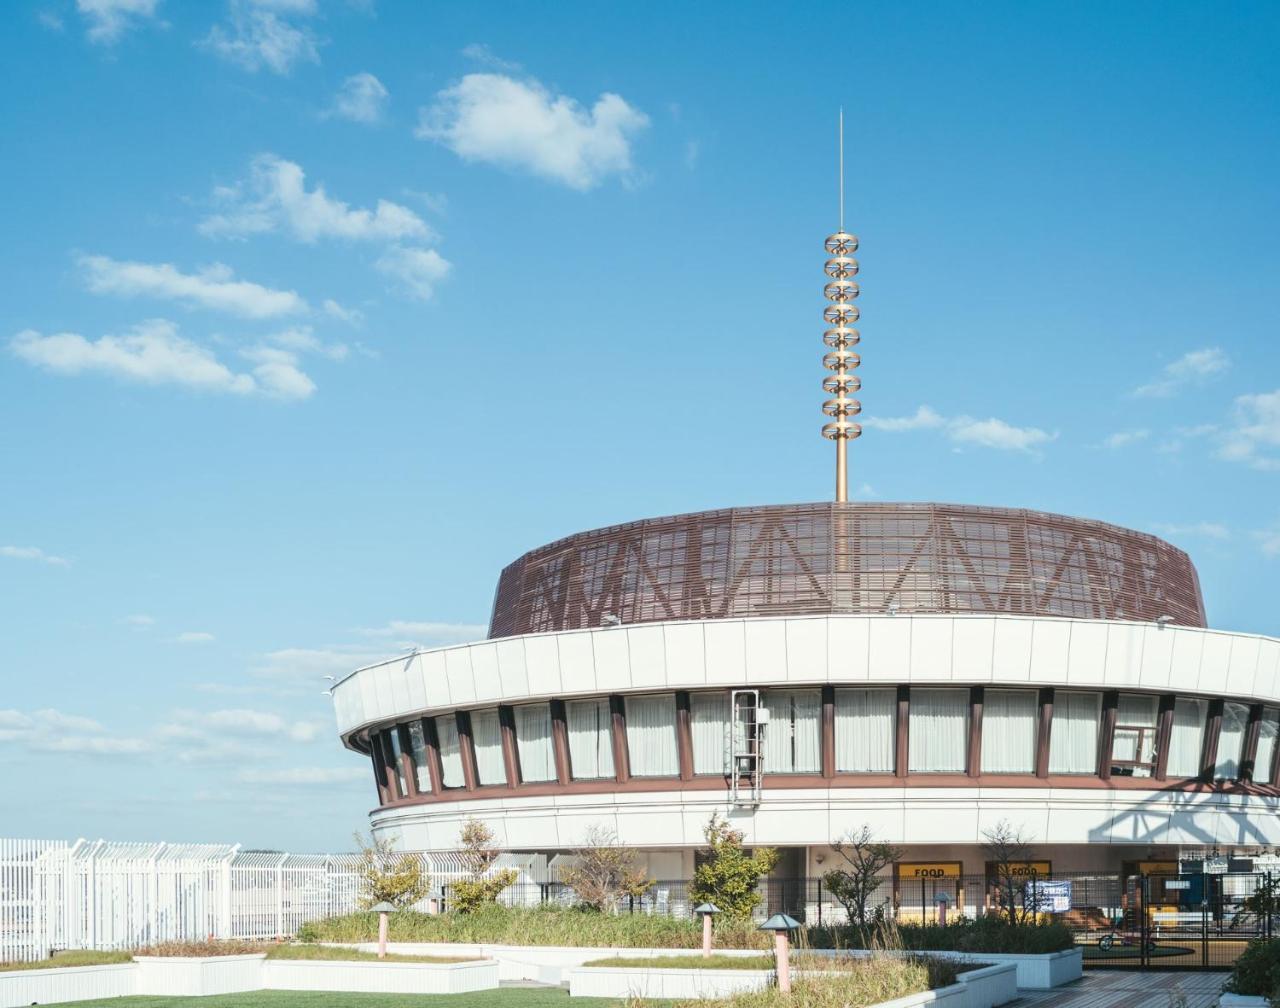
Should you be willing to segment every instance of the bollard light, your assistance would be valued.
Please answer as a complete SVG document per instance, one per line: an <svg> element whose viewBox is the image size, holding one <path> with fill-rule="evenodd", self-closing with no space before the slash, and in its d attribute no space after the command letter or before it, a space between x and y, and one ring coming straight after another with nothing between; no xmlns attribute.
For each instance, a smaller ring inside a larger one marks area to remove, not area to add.
<svg viewBox="0 0 1280 1008"><path fill-rule="evenodd" d="M386 901L381 901L370 908L370 910L379 914L379 931L377 955L379 959L385 958L389 926L389 914L395 911L397 907Z"/></svg>
<svg viewBox="0 0 1280 1008"><path fill-rule="evenodd" d="M720 912L720 909L710 902L705 902L694 908L693 912L701 916L702 920L702 957L710 957L711 953L712 933L712 916Z"/></svg>
<svg viewBox="0 0 1280 1008"><path fill-rule="evenodd" d="M775 957L779 992L790 993L791 987L789 957L789 933L801 926L799 922L785 913L776 913L767 919L758 929L775 933Z"/></svg>

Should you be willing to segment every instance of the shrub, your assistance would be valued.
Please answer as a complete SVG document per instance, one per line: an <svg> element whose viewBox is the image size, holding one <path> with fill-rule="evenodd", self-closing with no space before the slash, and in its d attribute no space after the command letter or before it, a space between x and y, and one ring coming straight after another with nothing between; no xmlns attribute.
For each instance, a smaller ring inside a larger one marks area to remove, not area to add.
<svg viewBox="0 0 1280 1008"><path fill-rule="evenodd" d="M133 954L140 956L169 957L205 957L228 956L267 953L273 946L271 942L225 939L201 940L173 940L160 942L135 950Z"/></svg>
<svg viewBox="0 0 1280 1008"><path fill-rule="evenodd" d="M267 955L268 959L323 961L379 961L378 954L350 948L319 945L282 944L272 946ZM402 962L418 962L442 964L477 961L478 957L459 956L461 957L413 955L388 953L381 961Z"/></svg>
<svg viewBox="0 0 1280 1008"><path fill-rule="evenodd" d="M118 964L130 962L134 953L126 951L69 950L57 952L47 959L17 962L0 962L0 972L98 965Z"/></svg>
<svg viewBox="0 0 1280 1008"><path fill-rule="evenodd" d="M713 813L703 833L709 848L707 859L696 867L689 895L695 903L710 902L719 908L725 920L741 921L749 920L760 898L757 888L760 879L769 873L777 862L778 854L774 848L758 848L749 855L743 845L743 835Z"/></svg>
<svg viewBox="0 0 1280 1008"><path fill-rule="evenodd" d="M424 874L421 858L411 854L395 855L392 840L372 837L367 843L358 832L354 838L360 850L359 879L359 902L362 907L367 908L385 901L399 908L411 906L427 895L430 878Z"/></svg>
<svg viewBox="0 0 1280 1008"><path fill-rule="evenodd" d="M858 830L851 830L832 842L832 850L844 861L845 867L830 871L823 876L823 882L845 909L851 923L868 925L868 903L883 883L881 872L901 859L902 851L888 843L876 841L869 826L864 825Z"/></svg>
<svg viewBox="0 0 1280 1008"><path fill-rule="evenodd" d="M1016 924L1002 916L986 915L974 919L962 918L946 925L901 925L897 929L902 948L926 951L955 951L998 954L1044 954L1069 949L1074 946L1074 936L1065 925L1057 921L1042 923L1031 922Z"/></svg>
<svg viewBox="0 0 1280 1008"><path fill-rule="evenodd" d="M589 961L582 965L586 967L665 969L740 969L747 970L774 969L775 961L773 955L741 956L715 955L708 957L699 954L651 957L612 957Z"/></svg>
<svg viewBox="0 0 1280 1008"><path fill-rule="evenodd" d="M1266 997L1272 1005L1280 1005L1280 939L1253 939L1236 960L1231 974L1224 989L1231 993Z"/></svg>
<svg viewBox="0 0 1280 1008"><path fill-rule="evenodd" d="M476 819L467 819L460 834L461 846L459 851L464 867L471 874L469 878L455 882L449 888L451 910L463 914L472 913L484 906L495 902L499 894L516 880L518 874L514 869L492 870L501 852L496 846L496 838L488 826Z"/></svg>
<svg viewBox="0 0 1280 1008"><path fill-rule="evenodd" d="M594 825L588 830L582 846L575 853L576 863L560 870L560 880L572 889L581 905L600 911L614 910L623 898L639 898L655 883L638 864L638 851L620 844L615 832Z"/></svg>

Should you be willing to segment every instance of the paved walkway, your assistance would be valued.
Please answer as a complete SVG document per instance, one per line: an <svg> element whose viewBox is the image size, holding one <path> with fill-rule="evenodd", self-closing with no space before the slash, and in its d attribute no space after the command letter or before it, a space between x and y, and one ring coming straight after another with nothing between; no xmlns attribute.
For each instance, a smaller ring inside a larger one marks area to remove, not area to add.
<svg viewBox="0 0 1280 1008"><path fill-rule="evenodd" d="M1213 1008L1228 974L1224 972L1175 972L1111 970L1086 970L1081 980L1061 988L1042 992L1023 991L1012 1005L1016 1008Z"/></svg>

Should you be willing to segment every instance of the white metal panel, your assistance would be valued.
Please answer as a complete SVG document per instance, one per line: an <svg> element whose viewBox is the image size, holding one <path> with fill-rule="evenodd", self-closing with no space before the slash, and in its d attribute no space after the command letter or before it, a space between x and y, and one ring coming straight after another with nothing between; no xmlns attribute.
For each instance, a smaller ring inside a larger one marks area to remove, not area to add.
<svg viewBox="0 0 1280 1008"><path fill-rule="evenodd" d="M1230 661L1230 654L1236 635L1202 630L1199 634L1201 641L1200 667L1197 678L1197 690L1201 682L1225 684Z"/></svg>
<svg viewBox="0 0 1280 1008"><path fill-rule="evenodd" d="M1173 643L1167 681L1167 686L1175 690L1195 691L1200 689L1202 656L1206 634L1200 631L1170 628L1166 631L1171 637Z"/></svg>
<svg viewBox="0 0 1280 1008"><path fill-rule="evenodd" d="M1108 633L1106 623L1077 621L1072 624L1066 677L1065 684L1071 686L1102 686L1105 682L1105 673Z"/></svg>
<svg viewBox="0 0 1280 1008"><path fill-rule="evenodd" d="M743 620L732 620L704 624L704 638L707 684L742 684L746 682L745 665L745 633Z"/></svg>
<svg viewBox="0 0 1280 1008"><path fill-rule="evenodd" d="M996 620L985 617L969 617L961 616L953 619L951 673L956 681L985 682L990 680L994 656L994 639Z"/></svg>
<svg viewBox="0 0 1280 1008"><path fill-rule="evenodd" d="M475 701L490 701L499 699L504 696L496 647L491 643L473 645L469 650L473 680Z"/></svg>
<svg viewBox="0 0 1280 1008"><path fill-rule="evenodd" d="M635 688L666 686L668 682L666 667L666 647L664 631L661 625L652 624L626 627L631 686ZM601 660L601 654L597 647L597 661Z"/></svg>
<svg viewBox="0 0 1280 1008"><path fill-rule="evenodd" d="M910 617L911 636L910 649L910 682L946 681L952 679L953 623L951 617L939 616Z"/></svg>
<svg viewBox="0 0 1280 1008"><path fill-rule="evenodd" d="M1025 682L1031 680L1031 653L1033 620L997 620L994 634L991 682Z"/></svg>
<svg viewBox="0 0 1280 1008"><path fill-rule="evenodd" d="M404 671L404 679L407 698L408 710L415 711L423 710L430 706L427 688L422 673L422 662L420 656L415 655L406 660Z"/></svg>
<svg viewBox="0 0 1280 1008"><path fill-rule="evenodd" d="M1219 682L1216 692L1224 690L1227 694L1238 695L1248 695L1252 692L1258 665L1260 640L1255 637L1240 637L1233 643L1225 683Z"/></svg>
<svg viewBox="0 0 1280 1008"><path fill-rule="evenodd" d="M1145 688L1152 689L1167 686L1170 680L1172 655L1177 632L1168 627L1162 628L1145 625L1142 630L1143 641L1139 669L1139 682Z"/></svg>
<svg viewBox="0 0 1280 1008"><path fill-rule="evenodd" d="M516 637L500 639L495 642L495 649L498 663L500 680L506 696L522 695L529 692L529 678L525 660L525 638Z"/></svg>
<svg viewBox="0 0 1280 1008"><path fill-rule="evenodd" d="M667 623L661 627L663 633L665 665L668 685L702 685L706 683L708 667L704 644L704 624L700 622Z"/></svg>
<svg viewBox="0 0 1280 1008"><path fill-rule="evenodd" d="M418 663L430 707L453 705L462 702L453 698L446 669L446 650L437 650L418 654Z"/></svg>
<svg viewBox="0 0 1280 1008"><path fill-rule="evenodd" d="M826 620L819 618L790 618L785 621L785 659L786 665L784 679L791 682L823 682L828 675Z"/></svg>
<svg viewBox="0 0 1280 1008"><path fill-rule="evenodd" d="M860 682L868 677L869 628L867 620L863 618L832 617L823 621L827 629L827 664L829 676L833 679L848 682Z"/></svg>
<svg viewBox="0 0 1280 1008"><path fill-rule="evenodd" d="M869 680L905 683L909 681L910 671L911 617L900 616L868 617L869 631Z"/></svg>
<svg viewBox="0 0 1280 1008"><path fill-rule="evenodd" d="M528 679L526 695L534 697L545 696L558 696L564 692L561 672L558 642L559 635L545 634L525 637L525 657Z"/></svg>
<svg viewBox="0 0 1280 1008"><path fill-rule="evenodd" d="M745 669L747 682L755 684L776 683L785 681L787 667L785 621L779 620L752 620L745 623ZM815 678L820 678L820 669L814 669Z"/></svg>
<svg viewBox="0 0 1280 1008"><path fill-rule="evenodd" d="M594 685L586 688L605 693L630 689L633 685L632 671L629 650L629 635L627 629L619 627L594 631L589 636L589 642L593 650L591 659L594 664L594 671L590 678ZM569 655L577 656L579 651L565 652L562 648L562 666L566 671L566 692L577 692L576 684L583 673L578 671L576 662L570 660ZM587 655L584 650L581 655L585 660Z"/></svg>
<svg viewBox="0 0 1280 1008"><path fill-rule="evenodd" d="M471 647L452 648L445 652L446 675L452 703L459 705L474 703L477 699L471 659Z"/></svg>
<svg viewBox="0 0 1280 1008"><path fill-rule="evenodd" d="M386 694L389 698L390 708L396 711L413 710L408 683L408 671L413 659L410 655L384 665L384 679L387 689Z"/></svg>
<svg viewBox="0 0 1280 1008"><path fill-rule="evenodd" d="M1063 619L1042 619L1033 622L1031 667L1033 671L1032 677L1035 682L1046 684L1064 684L1067 680L1072 627L1071 621Z"/></svg>
<svg viewBox="0 0 1280 1008"><path fill-rule="evenodd" d="M1141 652L1141 638L1136 632L1133 624L1113 624L1108 627L1108 637L1104 681L1107 686L1123 688L1137 687L1140 682Z"/></svg>
<svg viewBox="0 0 1280 1008"><path fill-rule="evenodd" d="M611 649L605 643L605 651L613 659L602 671L601 681L597 681L596 658L592 638L598 635L592 631L574 631L557 635L562 685L563 692L567 695L576 695L619 688L628 674L625 658L625 637L618 629L603 632L607 636L620 639L620 643Z"/></svg>
<svg viewBox="0 0 1280 1008"><path fill-rule="evenodd" d="M1270 638L1261 638L1259 642L1259 654L1252 695L1258 697L1276 697L1280 689L1280 641Z"/></svg>

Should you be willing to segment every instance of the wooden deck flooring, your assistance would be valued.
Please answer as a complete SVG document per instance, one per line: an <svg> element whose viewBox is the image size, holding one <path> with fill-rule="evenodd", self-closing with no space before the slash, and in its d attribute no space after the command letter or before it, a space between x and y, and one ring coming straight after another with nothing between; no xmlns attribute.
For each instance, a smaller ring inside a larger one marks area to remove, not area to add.
<svg viewBox="0 0 1280 1008"><path fill-rule="evenodd" d="M1086 972L1081 980L1055 990L1039 992L1022 991L1010 1008L1214 1008L1222 987L1228 976L1227 972L1162 972L1158 971L1096 970Z"/></svg>

